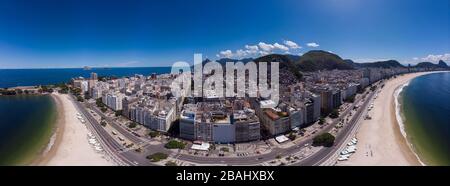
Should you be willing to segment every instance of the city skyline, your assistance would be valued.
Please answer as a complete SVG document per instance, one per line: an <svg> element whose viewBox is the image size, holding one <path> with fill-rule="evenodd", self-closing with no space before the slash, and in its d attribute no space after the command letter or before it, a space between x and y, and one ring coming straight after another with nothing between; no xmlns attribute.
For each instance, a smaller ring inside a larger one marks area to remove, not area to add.
<svg viewBox="0 0 450 186"><path fill-rule="evenodd" d="M185 175L189 175L189 167L208 166L249 166L251 174L260 167L297 166L450 166L450 96L450 23L450 1L400 0L226 0L217 1L199 0L170 0L157 2L148 0L2 0L0 6L0 166L181 166ZM208 169L197 172L207 184L210 174L215 179L220 178ZM229 175L235 173L231 170L221 169Z"/></svg>
<svg viewBox="0 0 450 186"><path fill-rule="evenodd" d="M31 6L25 1L0 1L0 68L65 68L89 66L105 67L170 66L177 61L192 62L194 53L202 53L206 58L215 59L224 57L237 58L255 57L271 53L287 53L298 55L315 49L333 52L347 59L352 59L358 62L369 62L379 60L395 59L404 64L414 64L424 61L436 62L441 59L447 62L450 58L449 40L449 1L443 1L369 1L350 0L344 1L324 0L311 2L301 1L246 1L242 2L232 1L223 2L193 1L188 4L176 1L166 2L133 1L129 2L111 1L97 1L93 2L77 1L54 1L44 0Z"/></svg>

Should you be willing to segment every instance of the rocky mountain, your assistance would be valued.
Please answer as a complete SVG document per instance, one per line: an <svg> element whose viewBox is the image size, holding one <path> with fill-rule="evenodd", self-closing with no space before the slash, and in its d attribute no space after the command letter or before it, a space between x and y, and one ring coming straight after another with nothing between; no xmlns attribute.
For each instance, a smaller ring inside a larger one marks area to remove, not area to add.
<svg viewBox="0 0 450 186"><path fill-rule="evenodd" d="M438 66L442 68L448 68L450 67L446 64L448 63L446 63L442 60L441 59L438 63Z"/></svg>
<svg viewBox="0 0 450 186"><path fill-rule="evenodd" d="M421 62L414 66L414 67L421 68L442 68L447 69L449 68L447 64L441 60L437 63L439 64L435 64L431 62Z"/></svg>

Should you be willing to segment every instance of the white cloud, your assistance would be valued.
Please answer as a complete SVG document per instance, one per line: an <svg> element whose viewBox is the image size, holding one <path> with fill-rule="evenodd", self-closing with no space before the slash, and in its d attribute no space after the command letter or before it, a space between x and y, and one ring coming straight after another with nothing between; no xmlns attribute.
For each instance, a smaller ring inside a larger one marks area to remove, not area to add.
<svg viewBox="0 0 450 186"><path fill-rule="evenodd" d="M241 49L240 49L238 50L237 50L234 56L238 58L242 58L246 56L247 56L247 52Z"/></svg>
<svg viewBox="0 0 450 186"><path fill-rule="evenodd" d="M266 52L271 52L275 47L273 45L264 43L265 42L260 42L258 45L260 49Z"/></svg>
<svg viewBox="0 0 450 186"><path fill-rule="evenodd" d="M233 57L233 54L231 50L224 50L226 51L221 51L219 52L219 56L226 58L230 58Z"/></svg>
<svg viewBox="0 0 450 186"><path fill-rule="evenodd" d="M219 52L219 54L215 55L219 58L235 58L240 59L254 55L258 54L258 51L252 50L247 50L239 49L235 51L237 52L232 52L231 50L227 50Z"/></svg>
<svg viewBox="0 0 450 186"><path fill-rule="evenodd" d="M273 45L275 49L284 50L282 51L287 51L290 49L284 45L277 43L276 43Z"/></svg>
<svg viewBox="0 0 450 186"><path fill-rule="evenodd" d="M245 45L246 50L244 51L249 55L254 55L258 54L259 49L257 45Z"/></svg>
<svg viewBox="0 0 450 186"><path fill-rule="evenodd" d="M414 62L415 61L419 60L419 58L417 57L413 57Z"/></svg>
<svg viewBox="0 0 450 186"><path fill-rule="evenodd" d="M314 42L310 42L312 43L307 43L307 46L310 47L315 48L320 46L320 45Z"/></svg>
<svg viewBox="0 0 450 186"><path fill-rule="evenodd" d="M259 49L257 45L245 45L245 48L248 50L255 50L255 51L259 50Z"/></svg>
<svg viewBox="0 0 450 186"><path fill-rule="evenodd" d="M288 46L289 48L293 49L297 49L301 48L298 44L292 41L288 40L287 40L283 42L285 43L284 44Z"/></svg>
<svg viewBox="0 0 450 186"><path fill-rule="evenodd" d="M270 54L272 52L263 51L259 51L259 54L262 56Z"/></svg>
<svg viewBox="0 0 450 186"><path fill-rule="evenodd" d="M250 56L258 54L259 50L245 50L245 52L248 53L246 54Z"/></svg>
<svg viewBox="0 0 450 186"><path fill-rule="evenodd" d="M258 44L254 45L247 44L241 49L237 49L236 51L228 50L221 51L217 54L216 55L217 58L228 58L239 59L251 57L257 57L270 54L274 52L274 51L278 51L286 54L290 54L291 53L290 49L297 49L301 48L298 44L293 41L287 40L283 41L284 45L277 42L273 44L269 44L264 42L259 42Z"/></svg>
<svg viewBox="0 0 450 186"><path fill-rule="evenodd" d="M446 61L450 61L450 53L446 53L446 54L435 55L431 54L425 57L421 58L421 60L429 62L438 62L440 60Z"/></svg>

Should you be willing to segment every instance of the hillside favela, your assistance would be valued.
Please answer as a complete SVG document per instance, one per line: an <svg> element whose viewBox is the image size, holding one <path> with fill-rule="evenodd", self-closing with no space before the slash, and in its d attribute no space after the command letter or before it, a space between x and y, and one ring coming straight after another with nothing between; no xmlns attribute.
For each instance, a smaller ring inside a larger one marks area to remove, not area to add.
<svg viewBox="0 0 450 186"><path fill-rule="evenodd" d="M379 166L450 166L450 49L449 42L450 2L445 0L379 1L341 0L288 1L95 1L4 0L0 2L0 165L37 166ZM264 11L259 13L250 10Z"/></svg>

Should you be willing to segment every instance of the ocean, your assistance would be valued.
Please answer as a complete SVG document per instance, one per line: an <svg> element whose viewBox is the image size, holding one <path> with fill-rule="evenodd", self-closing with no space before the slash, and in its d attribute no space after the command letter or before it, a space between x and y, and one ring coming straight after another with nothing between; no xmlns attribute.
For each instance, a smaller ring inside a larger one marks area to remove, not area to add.
<svg viewBox="0 0 450 186"><path fill-rule="evenodd" d="M421 161L428 165L450 165L450 72L438 73L420 76L412 80L408 85L404 87L399 97L401 114L408 140L412 145L415 151L418 155Z"/></svg>
<svg viewBox="0 0 450 186"><path fill-rule="evenodd" d="M42 150L46 147L53 133L53 131L57 117L56 106L52 97L48 95L21 95L17 96L0 96L0 165L25 165L30 163L41 154Z"/></svg>
<svg viewBox="0 0 450 186"><path fill-rule="evenodd" d="M21 86L28 86L45 85L69 82L71 78L78 77L82 77L86 78L90 77L90 73L93 72L97 73L99 77L102 76L114 76L119 77L132 76L136 74L149 75L153 73L160 74L166 73L170 73L172 67L131 67L129 68L93 68L90 70L85 70L81 68L53 69L0 69L0 88L5 88Z"/></svg>
<svg viewBox="0 0 450 186"><path fill-rule="evenodd" d="M412 80L409 85L404 87L399 97L401 113L408 140L422 161L429 165L450 165L450 73L437 73L418 77ZM51 137L57 115L56 106L50 96L21 95L17 96L0 96L0 165L22 165L32 162L45 148ZM122 77L136 74L149 75L153 73L161 74L170 72L171 67L144 67L142 68L95 68L91 70L75 69L28 69L0 70L0 87L28 86L54 84L68 81L74 77L89 77L91 72L96 72L100 76L113 76Z"/></svg>
<svg viewBox="0 0 450 186"><path fill-rule="evenodd" d="M16 96L0 96L0 165L22 165L29 164L45 150L52 136L55 122L56 122L57 114L56 106L52 97L48 95L18 95ZM0 88L4 88L20 86L30 86L56 84L70 81L71 78L78 77L89 77L91 72L95 72L100 76L114 76L119 77L132 76L136 74L149 75L153 73L159 74L166 73L170 73L172 67L138 67L136 68L94 68L90 70L85 70L80 68L64 69L0 69Z"/></svg>

